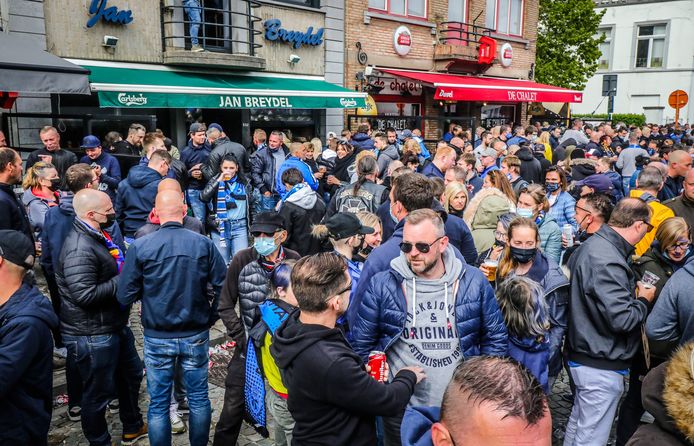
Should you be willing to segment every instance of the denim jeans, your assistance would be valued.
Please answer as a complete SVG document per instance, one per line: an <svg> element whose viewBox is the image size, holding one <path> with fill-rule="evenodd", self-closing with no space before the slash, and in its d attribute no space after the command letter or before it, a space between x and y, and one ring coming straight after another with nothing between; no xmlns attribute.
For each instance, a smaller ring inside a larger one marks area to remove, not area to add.
<svg viewBox="0 0 694 446"><path fill-rule="evenodd" d="M201 8L199 0L183 0L183 4L184 10L187 16L188 16L190 36L192 45L198 45L199 43L198 38L199 30L202 21L201 16Z"/></svg>
<svg viewBox="0 0 694 446"><path fill-rule="evenodd" d="M189 412L189 441L192 446L207 445L211 418L211 406L208 393L209 332L205 331L195 335L181 338L162 338L144 337L144 351L148 393L151 399L148 412L149 440L152 446L171 445L171 426L169 414L176 360L180 361L183 372L183 379L188 398Z"/></svg>
<svg viewBox="0 0 694 446"><path fill-rule="evenodd" d="M622 176L622 182L623 192L625 197L629 197L630 187L630 183L631 177L624 176L623 178Z"/></svg>
<svg viewBox="0 0 694 446"><path fill-rule="evenodd" d="M254 201L255 215L261 212L274 211L276 206L280 199L279 194L274 194L268 197L267 197L258 190L256 188L254 191Z"/></svg>
<svg viewBox="0 0 694 446"><path fill-rule="evenodd" d="M221 234L217 231L212 231L210 235L213 241L227 264L228 264L237 252L248 247L248 224L246 218L243 219L229 222L230 228L230 237L226 239L226 247L221 246Z"/></svg>
<svg viewBox="0 0 694 446"><path fill-rule="evenodd" d="M83 392L81 404L81 424L85 436L92 446L111 445L111 439L105 417L105 412L109 401L113 399L114 395L118 396L120 407L119 415L122 423L124 433L135 433L143 426L143 420L138 404L138 395L143 375L142 362L134 346L134 338L130 328L125 327L117 332L109 334L89 336L74 336L63 334L63 339L68 351L68 355L74 355L82 383Z"/></svg>
<svg viewBox="0 0 694 446"><path fill-rule="evenodd" d="M201 221L204 225L205 222L206 210L206 204L200 200L200 195L201 191L196 189L186 189L186 200L193 213L194 217Z"/></svg>

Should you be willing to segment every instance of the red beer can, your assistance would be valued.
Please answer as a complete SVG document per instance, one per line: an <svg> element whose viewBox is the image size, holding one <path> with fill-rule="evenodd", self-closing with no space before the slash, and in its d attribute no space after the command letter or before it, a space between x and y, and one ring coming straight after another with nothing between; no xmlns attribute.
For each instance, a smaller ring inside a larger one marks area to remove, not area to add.
<svg viewBox="0 0 694 446"><path fill-rule="evenodd" d="M386 371L386 366L387 366L385 353L381 351L372 351L369 356L368 361L368 365L370 368L370 375L377 381L382 382L386 382L388 377Z"/></svg>

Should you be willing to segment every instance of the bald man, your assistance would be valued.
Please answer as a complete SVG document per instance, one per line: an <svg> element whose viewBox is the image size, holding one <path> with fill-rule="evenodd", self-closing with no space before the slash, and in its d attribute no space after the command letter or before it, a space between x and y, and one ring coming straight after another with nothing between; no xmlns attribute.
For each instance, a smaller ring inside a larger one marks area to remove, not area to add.
<svg viewBox="0 0 694 446"><path fill-rule="evenodd" d="M668 170L664 185L658 195L658 199L663 201L677 197L682 193L684 179L692 167L692 158L690 154L682 150L676 150L669 153Z"/></svg>
<svg viewBox="0 0 694 446"><path fill-rule="evenodd" d="M146 224L136 231L135 236L135 240L156 231L161 227L159 216L158 216L155 208L150 213ZM205 235L205 229L203 223L199 220L191 216L187 216L187 207L184 203L183 208L183 227L196 233L203 235ZM184 196L179 182L173 179L167 178L159 182L157 197L164 191L171 191L179 194L183 203L184 199Z"/></svg>
<svg viewBox="0 0 694 446"><path fill-rule="evenodd" d="M211 410L208 394L209 327L219 318L217 310L219 295L226 273L226 265L221 255L211 240L184 228L182 223L185 208L179 192L165 189L157 194L154 211L162 226L152 234L136 240L129 248L118 292L118 301L123 305L129 305L138 300L142 300L142 323L144 330L144 354L147 371L147 388L150 398L148 417L150 443L155 444L171 444L170 404L175 364L181 363L189 407L189 437L191 445L208 444Z"/></svg>
<svg viewBox="0 0 694 446"><path fill-rule="evenodd" d="M105 417L108 402L117 394L120 405L120 418L123 424L122 442L128 444L148 434L138 406L138 393L143 375L142 363L135 348L133 334L127 325L130 307L120 305L116 299L119 277L124 261L123 252L111 239L105 229L111 227L115 219L115 211L107 193L91 189L83 189L76 193L73 200L75 221L63 244L56 269L56 277L62 300L60 315L61 323L61 333L69 355L75 357L83 387L81 406L81 422L84 435L91 444L112 444Z"/></svg>

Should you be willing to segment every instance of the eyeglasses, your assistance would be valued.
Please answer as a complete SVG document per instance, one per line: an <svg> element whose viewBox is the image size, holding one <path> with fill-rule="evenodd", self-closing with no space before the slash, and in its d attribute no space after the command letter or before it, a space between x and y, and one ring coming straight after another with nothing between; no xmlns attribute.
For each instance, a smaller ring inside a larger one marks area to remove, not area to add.
<svg viewBox="0 0 694 446"><path fill-rule="evenodd" d="M417 251L423 254L427 254L435 243L445 236L441 236L429 244L422 242L418 242L413 244L409 242L402 242L398 245L403 253L407 254L411 252L413 247L416 247Z"/></svg>
<svg viewBox="0 0 694 446"><path fill-rule="evenodd" d="M590 213L592 212L584 208L577 205L575 205L575 209L578 210L579 210L588 214L592 214ZM583 198L582 196L581 198Z"/></svg>
<svg viewBox="0 0 694 446"><path fill-rule="evenodd" d="M497 239L502 240L507 240L508 238L507 233L499 231L494 231L494 234Z"/></svg>
<svg viewBox="0 0 694 446"><path fill-rule="evenodd" d="M648 232L651 232L654 228L654 226L650 223L646 221L643 221L643 223L649 227Z"/></svg>
<svg viewBox="0 0 694 446"><path fill-rule="evenodd" d="M335 294L334 298L335 297L339 296L348 291L352 292L351 291L353 283L351 279L349 283L344 289L343 289Z"/></svg>
<svg viewBox="0 0 694 446"><path fill-rule="evenodd" d="M687 241L683 241L683 242L678 243L667 248L668 251L673 251L678 250L685 251L690 247L691 243L692 242Z"/></svg>

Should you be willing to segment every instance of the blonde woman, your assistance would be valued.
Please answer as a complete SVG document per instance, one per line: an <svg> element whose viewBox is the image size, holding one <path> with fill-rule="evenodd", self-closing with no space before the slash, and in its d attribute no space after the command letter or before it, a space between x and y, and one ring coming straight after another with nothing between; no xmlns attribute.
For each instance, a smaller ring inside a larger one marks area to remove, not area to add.
<svg viewBox="0 0 694 446"><path fill-rule="evenodd" d="M374 249L381 245L382 239L382 223L380 219L376 214L369 212L362 211L355 214L363 226L373 228L374 232L370 234L365 234L363 242L356 253L353 257L354 260L360 262L364 262L373 249Z"/></svg>
<svg viewBox="0 0 694 446"><path fill-rule="evenodd" d="M24 191L22 198L22 202L26 208L32 230L36 236L36 240L40 240L46 214L49 208L59 205L60 179L56 169L52 164L43 162L37 162L28 170L22 184Z"/></svg>
<svg viewBox="0 0 694 446"><path fill-rule="evenodd" d="M552 164L552 150L550 142L550 133L547 131L543 131L537 139L537 143L543 144L545 148L544 153L545 158Z"/></svg>
<svg viewBox="0 0 694 446"><path fill-rule="evenodd" d="M449 185L445 187L443 205L445 210L448 214L455 215L463 219L464 212L469 200L469 196L467 188L465 184L457 181L455 181L448 184Z"/></svg>

